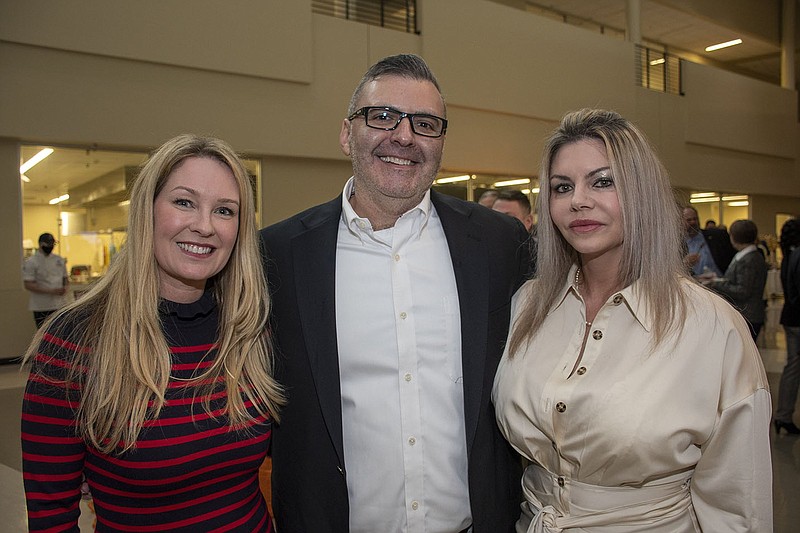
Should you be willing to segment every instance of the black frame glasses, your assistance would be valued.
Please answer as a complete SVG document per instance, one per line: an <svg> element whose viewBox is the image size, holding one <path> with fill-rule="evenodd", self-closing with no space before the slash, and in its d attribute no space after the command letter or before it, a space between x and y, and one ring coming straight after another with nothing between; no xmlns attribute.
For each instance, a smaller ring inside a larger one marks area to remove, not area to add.
<svg viewBox="0 0 800 533"><path fill-rule="evenodd" d="M434 115L414 113L406 113L390 107L380 106L368 106L358 109L347 118L352 121L356 116L364 116L366 127L387 131L395 130L404 118L408 118L413 132L418 135L433 138L441 137L446 133L448 120ZM389 127L386 127L393 122L395 123Z"/></svg>

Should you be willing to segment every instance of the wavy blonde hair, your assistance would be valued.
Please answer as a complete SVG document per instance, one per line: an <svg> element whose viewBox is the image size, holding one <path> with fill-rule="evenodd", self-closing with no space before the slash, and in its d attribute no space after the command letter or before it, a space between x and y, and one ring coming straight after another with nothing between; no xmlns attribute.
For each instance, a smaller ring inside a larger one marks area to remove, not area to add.
<svg viewBox="0 0 800 533"><path fill-rule="evenodd" d="M625 288L637 280L637 289L653 318L653 347L657 346L670 332L682 330L688 305L680 282L687 277L682 261L682 243L683 239L681 215L665 169L648 140L634 125L613 111L585 109L566 114L546 143L540 170L540 193L537 200L538 234L537 278L514 323L509 348L512 355L517 353L538 331L563 288L569 269L580 262L579 254L563 237L554 224L550 214L550 170L554 158L561 147L582 140L598 140L604 145L620 203L624 236L618 283Z"/></svg>
<svg viewBox="0 0 800 533"><path fill-rule="evenodd" d="M174 168L187 158L204 157L219 161L230 169L238 185L240 200L238 236L227 265L210 280L220 312L217 340L217 354L212 366L195 379L211 382L224 381L227 393L225 412L232 427L244 424L252 419L245 406L245 397L252 402L260 414L278 419L278 407L284 403L282 389L272 377L273 353L267 322L270 305L257 234L253 191L249 175L241 160L227 144L219 139L183 134L169 140L154 152L144 164L131 190L127 240L104 276L81 298L53 316L34 338L25 357L26 362L35 356L44 331L51 325L78 326L79 345L88 348L78 353L67 379L82 384L82 396L78 416L78 430L81 436L102 452L124 451L133 447L145 420L157 417L164 403L171 367L170 353L159 319L159 271L154 252L154 201ZM204 409L211 410L207 400Z"/></svg>

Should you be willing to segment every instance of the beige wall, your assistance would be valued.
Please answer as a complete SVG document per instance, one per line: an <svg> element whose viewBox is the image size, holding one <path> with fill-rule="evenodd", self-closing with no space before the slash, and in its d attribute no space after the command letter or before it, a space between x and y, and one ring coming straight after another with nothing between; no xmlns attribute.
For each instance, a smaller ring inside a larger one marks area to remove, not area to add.
<svg viewBox="0 0 800 533"><path fill-rule="evenodd" d="M29 206L25 208L25 214L22 238L32 240L34 248L38 247L38 238L42 233L49 232L59 239L59 207L48 205L46 206Z"/></svg>
<svg viewBox="0 0 800 533"><path fill-rule="evenodd" d="M267 225L283 220L305 208L331 200L342 192L343 186L352 173L352 168L348 160L313 160L284 157L270 157L262 159L262 224Z"/></svg>
<svg viewBox="0 0 800 533"><path fill-rule="evenodd" d="M684 65L684 96L668 95L636 87L633 68L635 51L631 44L486 0L419 0L419 36L310 13L310 1L242 0L221 8L212 0L175 0L157 4L101 0L72 3L0 0L0 74L3 90L0 107L0 155L1 221L0 247L11 252L0 257L4 306L0 307L0 357L18 355L32 332L21 282L21 209L17 174L19 142L147 149L184 130L223 137L240 151L262 161L261 222L268 224L337 195L352 169L338 146L338 135L350 95L364 70L379 57L398 52L419 52L429 61L444 89L450 123L442 168L499 175L537 175L543 140L564 112L586 106L616 109L639 124L656 145L676 185L688 188L709 188L755 195L751 210L760 227L780 212L800 212L800 183L797 166L798 133L796 93L702 65Z"/></svg>
<svg viewBox="0 0 800 533"><path fill-rule="evenodd" d="M289 2L274 0L239 0L222 5L216 0L200 0L140 3L123 0L81 0L80 5L46 0L26 0L23 5L13 0L1 0L0 40L89 54L251 76L305 82L312 81L311 26L310 0L293 0ZM270 61L263 61L264 52L270 53Z"/></svg>

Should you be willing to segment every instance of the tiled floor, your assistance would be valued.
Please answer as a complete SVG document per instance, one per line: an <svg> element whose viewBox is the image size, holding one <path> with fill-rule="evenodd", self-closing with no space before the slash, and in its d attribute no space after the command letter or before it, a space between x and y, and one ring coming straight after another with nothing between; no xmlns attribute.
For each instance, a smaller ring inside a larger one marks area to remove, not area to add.
<svg viewBox="0 0 800 533"><path fill-rule="evenodd" d="M0 390L13 389L20 392L18 401L7 401L0 405L0 421L6 426L0 436L0 476L0 514L3 518L4 533L26 532L24 504L18 454L3 453L4 445L19 443L19 431L18 416L22 390L27 376L14 365L0 366ZM772 455L774 478L774 533L794 533L800 530L800 437L783 434L777 436L772 432ZM785 345L782 333L774 330L765 332L759 340L761 353L769 378L771 390L775 396L781 371L785 362ZM92 531L88 521L81 525L81 531ZM5 450L14 448L6 445Z"/></svg>

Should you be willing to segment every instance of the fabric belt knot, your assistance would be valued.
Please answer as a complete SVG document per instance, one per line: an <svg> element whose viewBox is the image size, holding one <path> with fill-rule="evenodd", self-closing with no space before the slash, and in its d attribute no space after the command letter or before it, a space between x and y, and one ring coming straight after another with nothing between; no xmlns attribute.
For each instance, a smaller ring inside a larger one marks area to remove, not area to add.
<svg viewBox="0 0 800 533"><path fill-rule="evenodd" d="M526 501L521 506L522 514L516 525L516 533L561 533L563 529L611 526L638 526L646 530L647 526L667 523L676 517L688 512L691 506L690 485L693 471L684 472L647 483L640 487L607 487L586 484L570 479L566 480L548 472L540 466L534 464L527 467L521 484ZM565 510L556 508L563 499Z"/></svg>

